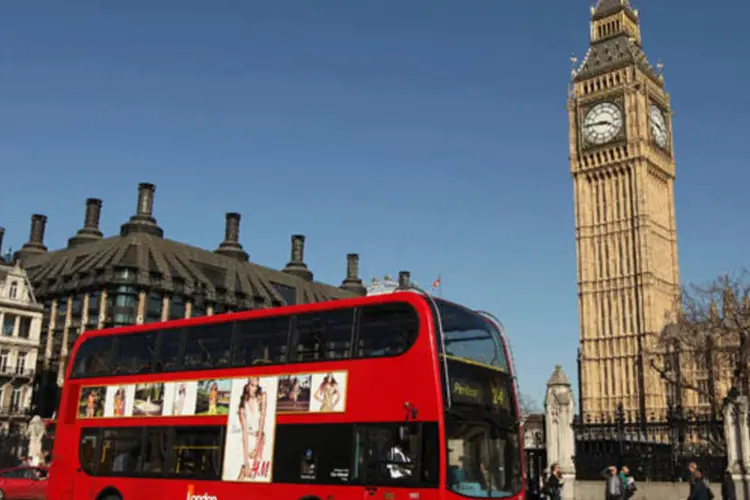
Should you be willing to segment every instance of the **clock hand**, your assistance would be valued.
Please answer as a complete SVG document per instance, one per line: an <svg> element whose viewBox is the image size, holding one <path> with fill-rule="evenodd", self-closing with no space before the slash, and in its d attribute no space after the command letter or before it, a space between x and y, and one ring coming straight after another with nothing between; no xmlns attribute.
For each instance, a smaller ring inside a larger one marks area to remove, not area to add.
<svg viewBox="0 0 750 500"><path fill-rule="evenodd" d="M586 128L590 128L595 126L604 125L609 125L612 123L609 121L598 121L600 122L596 122L589 124L585 125Z"/></svg>

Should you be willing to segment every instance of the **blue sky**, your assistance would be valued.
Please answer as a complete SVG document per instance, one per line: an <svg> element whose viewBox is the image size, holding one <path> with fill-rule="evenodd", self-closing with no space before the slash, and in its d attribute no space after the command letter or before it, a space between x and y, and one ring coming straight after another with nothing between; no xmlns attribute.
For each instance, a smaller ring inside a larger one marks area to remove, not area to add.
<svg viewBox="0 0 750 500"><path fill-rule="evenodd" d="M566 95L572 52L583 57L588 43L589 1L431 0L314 0L261 1L135 0L120 2L38 0L34 2L3 2L0 18L0 163L3 175L0 222L7 230L5 242L17 249L28 237L30 213L48 214L47 246L59 249L82 224L85 197L103 198L102 229L111 236L135 210L137 182L156 183L155 214L167 237L214 249L223 238L224 212L242 212L241 240L254 262L281 268L289 258L289 235L307 234L306 258L317 279L338 284L344 276L346 252L359 252L363 278L406 269L423 285L442 275L444 296L498 314L511 333L522 389L541 400L546 380L559 362L574 380L578 330L572 188L568 165ZM662 59L673 104L678 176L676 191L682 280L703 281L745 265L750 236L745 198L750 179L747 151L750 66L750 39L744 23L750 13L746 1L726 0L716 9L694 0L641 1L640 6L645 49L652 62Z"/></svg>

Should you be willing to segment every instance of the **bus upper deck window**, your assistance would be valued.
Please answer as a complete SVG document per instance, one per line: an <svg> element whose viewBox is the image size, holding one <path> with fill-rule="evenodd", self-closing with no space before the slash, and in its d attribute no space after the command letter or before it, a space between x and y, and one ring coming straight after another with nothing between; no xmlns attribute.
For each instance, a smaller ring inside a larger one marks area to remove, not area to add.
<svg viewBox="0 0 750 500"><path fill-rule="evenodd" d="M72 376L76 378L111 375L112 371L112 343L113 337L105 336L88 338L79 348L76 354L72 372Z"/></svg>

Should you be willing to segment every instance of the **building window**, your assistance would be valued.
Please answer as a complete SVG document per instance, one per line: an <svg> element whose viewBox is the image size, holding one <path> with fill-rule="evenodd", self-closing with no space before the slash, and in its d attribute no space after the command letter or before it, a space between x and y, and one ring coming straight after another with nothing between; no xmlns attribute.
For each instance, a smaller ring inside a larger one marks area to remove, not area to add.
<svg viewBox="0 0 750 500"><path fill-rule="evenodd" d="M16 299L18 294L18 285L16 281L12 282L10 286L9 295L10 299Z"/></svg>
<svg viewBox="0 0 750 500"><path fill-rule="evenodd" d="M206 305L205 296L199 295L194 297L192 304L191 313L191 317L201 317L206 315Z"/></svg>
<svg viewBox="0 0 750 500"><path fill-rule="evenodd" d="M4 373L7 371L9 358L9 351L4 349L0 351L0 373Z"/></svg>
<svg viewBox="0 0 750 500"><path fill-rule="evenodd" d="M708 406L710 403L710 388L708 380L699 380L697 385L699 390L698 393L698 404L702 406Z"/></svg>
<svg viewBox="0 0 750 500"><path fill-rule="evenodd" d="M101 291L97 291L89 293L88 308L88 313L86 325L86 329L89 330L98 328L100 311L101 305Z"/></svg>
<svg viewBox="0 0 750 500"><path fill-rule="evenodd" d="M11 397L10 407L11 413L18 413L21 409L22 392L22 388L18 387L19 388L14 388Z"/></svg>
<svg viewBox="0 0 750 500"><path fill-rule="evenodd" d="M80 323L83 311L83 294L77 294L72 297L71 311L71 315L73 323L80 325Z"/></svg>
<svg viewBox="0 0 750 500"><path fill-rule="evenodd" d="M33 318L26 316L21 316L20 319L19 324L18 337L24 339L29 339L30 337L32 321Z"/></svg>
<svg viewBox="0 0 750 500"><path fill-rule="evenodd" d="M56 329L60 329L64 328L67 317L68 303L68 298L62 298L57 301L57 304Z"/></svg>
<svg viewBox="0 0 750 500"><path fill-rule="evenodd" d="M22 375L26 370L26 363L28 355L25 351L18 354L16 361L16 375Z"/></svg>
<svg viewBox="0 0 750 500"><path fill-rule="evenodd" d="M182 296L177 295L170 298L169 316L169 320L180 319L185 319L185 302Z"/></svg>
<svg viewBox="0 0 750 500"><path fill-rule="evenodd" d="M15 329L15 325L16 315L12 314L6 313L3 320L2 329L2 336L8 337L12 337Z"/></svg>
<svg viewBox="0 0 750 500"><path fill-rule="evenodd" d="M147 297L146 314L144 320L145 323L150 323L159 322L162 320L163 302L163 297L161 294L154 292L150 292Z"/></svg>
<svg viewBox="0 0 750 500"><path fill-rule="evenodd" d="M107 302L107 322L110 327L132 325L136 323L138 304L138 293L135 287L125 285L116 287L108 297Z"/></svg>
<svg viewBox="0 0 750 500"><path fill-rule="evenodd" d="M286 305L297 305L297 291L295 287L290 286L277 283L271 283L276 291L277 291L284 301Z"/></svg>

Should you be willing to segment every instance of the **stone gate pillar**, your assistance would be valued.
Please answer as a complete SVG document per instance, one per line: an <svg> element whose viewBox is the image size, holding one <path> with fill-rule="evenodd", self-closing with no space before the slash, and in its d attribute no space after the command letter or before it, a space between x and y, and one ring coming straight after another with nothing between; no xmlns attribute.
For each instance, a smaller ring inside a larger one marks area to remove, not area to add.
<svg viewBox="0 0 750 500"><path fill-rule="evenodd" d="M544 403L545 409L545 414L547 461L548 465L558 464L563 475L564 485L562 495L564 499L575 499L575 467L573 459L575 452L575 438L573 428L574 415L575 411L573 395L571 385L561 366L557 365L547 384L547 389Z"/></svg>
<svg viewBox="0 0 750 500"><path fill-rule="evenodd" d="M727 398L724 402L723 412L724 422L724 431L726 446L728 468L734 478L738 498L746 498L748 491L748 479L750 479L750 429L748 425L748 401L746 396L740 396L733 398Z"/></svg>

